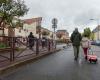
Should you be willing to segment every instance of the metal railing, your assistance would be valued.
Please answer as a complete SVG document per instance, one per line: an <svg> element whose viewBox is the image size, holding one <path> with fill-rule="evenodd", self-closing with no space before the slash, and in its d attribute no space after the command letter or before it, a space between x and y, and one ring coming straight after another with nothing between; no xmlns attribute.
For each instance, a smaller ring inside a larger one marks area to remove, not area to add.
<svg viewBox="0 0 100 80"><path fill-rule="evenodd" d="M46 40L44 45L43 47L43 43L41 39L34 39L33 42L34 40L34 44L33 48L34 50L29 49L29 39L28 38L18 37L12 37L4 36L0 36L0 43L4 44L7 46L3 48L0 48L0 55L0 56L9 60L12 61L16 60L18 58L31 55L34 54L38 55L39 54L43 52L44 54L45 50L47 52L49 52L54 49L53 41L49 39ZM2 55L1 54L4 54L2 53L6 53L10 55L10 57L9 57ZM27 51L30 50L31 52L26 53L26 51ZM22 48L24 49L20 50L21 48ZM18 52L17 50L18 48L19 50ZM22 54L25 53L27 54ZM9 52L11 53L8 53Z"/></svg>

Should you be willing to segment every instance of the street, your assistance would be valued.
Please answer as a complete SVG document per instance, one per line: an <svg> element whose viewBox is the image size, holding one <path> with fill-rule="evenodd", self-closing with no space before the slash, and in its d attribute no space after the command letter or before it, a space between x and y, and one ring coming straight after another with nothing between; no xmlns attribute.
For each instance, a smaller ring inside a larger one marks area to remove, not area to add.
<svg viewBox="0 0 100 80"><path fill-rule="evenodd" d="M92 47L94 52L95 52L98 57L98 63L96 64L91 64L84 59L83 52L81 48L80 49L80 56L78 61L76 62L75 60L74 62L73 49L74 48L70 47L65 49L60 51L60 52L55 53L48 56L46 56L36 61L23 66L19 68L14 71L8 73L2 76L1 75L1 80L100 80L100 62L99 64L100 51L99 49L100 47L96 47L94 46Z"/></svg>

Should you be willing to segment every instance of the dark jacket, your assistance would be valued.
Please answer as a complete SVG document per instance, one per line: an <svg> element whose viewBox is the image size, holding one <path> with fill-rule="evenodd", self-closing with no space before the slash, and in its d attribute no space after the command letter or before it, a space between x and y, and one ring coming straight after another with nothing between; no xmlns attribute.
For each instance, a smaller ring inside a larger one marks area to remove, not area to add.
<svg viewBox="0 0 100 80"><path fill-rule="evenodd" d="M81 34L77 31L74 31L71 36L70 40L72 41L73 46L80 46L80 41L81 43L82 38Z"/></svg>
<svg viewBox="0 0 100 80"><path fill-rule="evenodd" d="M29 43L34 43L34 41L35 37L31 34L27 37L29 38Z"/></svg>

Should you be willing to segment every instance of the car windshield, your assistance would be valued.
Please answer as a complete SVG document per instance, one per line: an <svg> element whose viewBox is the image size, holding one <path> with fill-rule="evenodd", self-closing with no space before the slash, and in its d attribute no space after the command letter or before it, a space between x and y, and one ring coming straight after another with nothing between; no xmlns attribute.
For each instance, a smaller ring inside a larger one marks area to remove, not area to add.
<svg viewBox="0 0 100 80"><path fill-rule="evenodd" d="M100 40L96 40L96 43L100 43Z"/></svg>

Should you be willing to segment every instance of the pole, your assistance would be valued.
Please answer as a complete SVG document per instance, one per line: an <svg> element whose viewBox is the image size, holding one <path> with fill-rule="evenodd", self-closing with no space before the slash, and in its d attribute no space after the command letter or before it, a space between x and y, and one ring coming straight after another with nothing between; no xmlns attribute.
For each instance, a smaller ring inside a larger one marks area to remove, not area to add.
<svg viewBox="0 0 100 80"><path fill-rule="evenodd" d="M40 28L42 27L39 27L39 39L41 39L41 29Z"/></svg>
<svg viewBox="0 0 100 80"><path fill-rule="evenodd" d="M54 29L54 40L55 46L54 44L56 50L56 36L55 27Z"/></svg>
<svg viewBox="0 0 100 80"><path fill-rule="evenodd" d="M55 18L53 18L52 21L52 28L54 28L54 44L56 50L56 31L55 30L57 27L58 20Z"/></svg>

